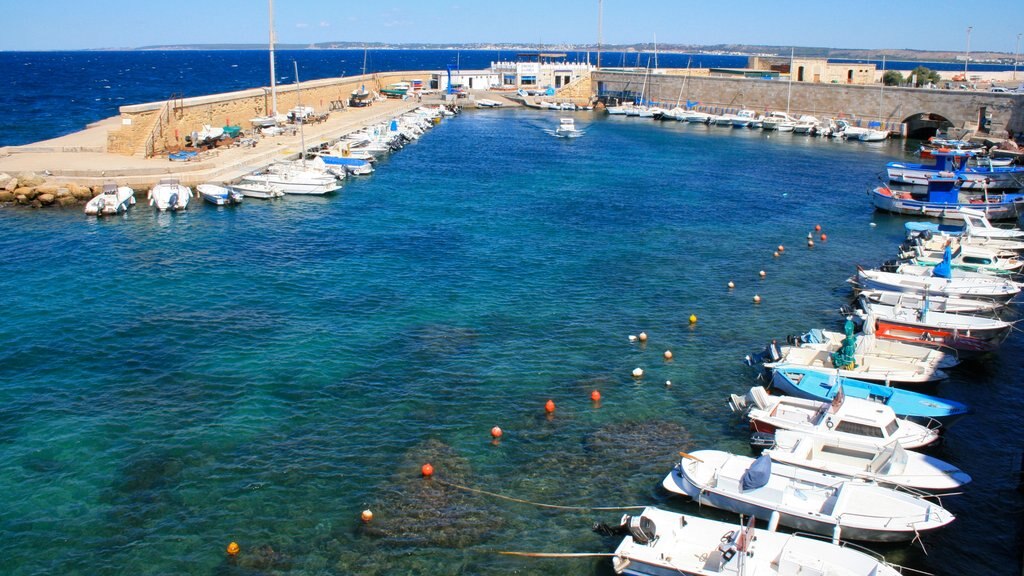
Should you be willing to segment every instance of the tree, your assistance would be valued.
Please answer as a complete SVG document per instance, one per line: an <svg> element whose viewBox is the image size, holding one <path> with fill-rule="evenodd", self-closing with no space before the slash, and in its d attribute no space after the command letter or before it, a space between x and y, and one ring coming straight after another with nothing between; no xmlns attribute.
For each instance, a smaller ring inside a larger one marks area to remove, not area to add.
<svg viewBox="0 0 1024 576"><path fill-rule="evenodd" d="M918 87L932 83L938 82L941 80L939 73L923 66L919 66L911 72L915 79L915 86Z"/></svg>
<svg viewBox="0 0 1024 576"><path fill-rule="evenodd" d="M887 86L897 86L901 85L904 81L902 74L898 71L893 70L889 70L884 73L882 79L883 84Z"/></svg>

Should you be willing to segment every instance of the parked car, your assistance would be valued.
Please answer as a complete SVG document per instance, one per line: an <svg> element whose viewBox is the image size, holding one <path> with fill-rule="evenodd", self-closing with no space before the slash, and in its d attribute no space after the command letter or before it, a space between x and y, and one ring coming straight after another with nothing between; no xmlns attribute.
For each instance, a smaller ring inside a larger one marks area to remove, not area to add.
<svg viewBox="0 0 1024 576"><path fill-rule="evenodd" d="M989 92L1000 93L1008 93L1012 91L1006 88L997 86L994 86L990 87Z"/></svg>

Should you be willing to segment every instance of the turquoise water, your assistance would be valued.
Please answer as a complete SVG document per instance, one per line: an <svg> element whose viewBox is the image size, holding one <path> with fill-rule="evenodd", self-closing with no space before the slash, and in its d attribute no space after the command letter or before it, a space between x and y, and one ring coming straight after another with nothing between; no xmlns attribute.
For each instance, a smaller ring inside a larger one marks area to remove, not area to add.
<svg viewBox="0 0 1024 576"><path fill-rule="evenodd" d="M201 206L182 214L154 214L141 203L123 218L95 221L74 210L0 209L0 288L5 306L0 333L0 557L8 574L610 574L608 558L541 560L499 556L496 551L611 552L616 544L589 531L593 521L617 522L620 512L549 510L455 488L452 483L535 502L576 506L660 505L723 519L731 516L669 498L657 488L681 450L711 448L746 451L747 426L730 414L724 400L757 382L741 358L770 340L817 326L837 327L855 263L873 265L892 257L904 220L872 213L865 191L902 144L839 143L789 135L576 114L587 136L570 142L545 135L558 116L523 110L475 111L450 119L380 165L371 178L349 182L336 197L252 201L234 210ZM963 495L942 500L960 517L948 529L925 537L928 554L903 546L877 548L892 560L937 573L1009 573L1018 560L1016 524L1023 501L1015 486L1022 443L1009 422L1020 415L1021 341L1015 333L997 356L965 367L935 392L977 407L935 453L975 476ZM829 237L808 250L805 238L817 223ZM437 471L433 482L419 478L419 466L429 460ZM234 562L223 553L230 540L243 548ZM642 330L651 337L645 346L628 342ZM506 432L498 444L488 434L495 424ZM358 519L365 507L376 516L366 527ZM542 408L549 398L558 406L549 419Z"/></svg>

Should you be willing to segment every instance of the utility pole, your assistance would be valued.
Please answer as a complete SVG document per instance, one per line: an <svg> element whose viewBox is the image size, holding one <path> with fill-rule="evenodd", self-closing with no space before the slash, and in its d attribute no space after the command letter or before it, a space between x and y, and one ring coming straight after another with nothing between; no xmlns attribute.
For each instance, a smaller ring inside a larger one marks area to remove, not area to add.
<svg viewBox="0 0 1024 576"><path fill-rule="evenodd" d="M968 69L970 49L970 36L973 28L974 27L970 26L967 28L966 41L965 65L964 74L964 78L965 84L968 80Z"/></svg>
<svg viewBox="0 0 1024 576"><path fill-rule="evenodd" d="M1017 64L1020 58L1020 43L1022 34L1018 32L1017 37L1015 56L1014 60L1013 77L1013 81L1017 81L1016 71L1017 73Z"/></svg>
<svg viewBox="0 0 1024 576"><path fill-rule="evenodd" d="M602 37L602 0L598 0L598 32L597 45L596 68L599 69L601 68L601 59Z"/></svg>

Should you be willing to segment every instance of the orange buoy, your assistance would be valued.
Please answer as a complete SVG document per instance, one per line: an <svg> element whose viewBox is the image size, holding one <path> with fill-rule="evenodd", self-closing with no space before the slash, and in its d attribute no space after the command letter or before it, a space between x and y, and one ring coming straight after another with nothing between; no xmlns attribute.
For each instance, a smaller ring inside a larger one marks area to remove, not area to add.
<svg viewBox="0 0 1024 576"><path fill-rule="evenodd" d="M373 518L373 514L371 510L367 509L361 512L361 520L366 523L369 523Z"/></svg>
<svg viewBox="0 0 1024 576"><path fill-rule="evenodd" d="M822 228L820 224L816 224L818 225L815 225L815 231L819 231L820 232Z"/></svg>
<svg viewBox="0 0 1024 576"><path fill-rule="evenodd" d="M597 390L593 390L590 396L591 400L595 402L599 402L601 399L601 395L599 391Z"/></svg>
<svg viewBox="0 0 1024 576"><path fill-rule="evenodd" d="M502 429L498 426L494 426L491 430L491 436L496 439L501 437L503 433Z"/></svg>
<svg viewBox="0 0 1024 576"><path fill-rule="evenodd" d="M431 477L434 472L433 466L429 463L424 463L421 468L421 472L423 477Z"/></svg>
<svg viewBox="0 0 1024 576"><path fill-rule="evenodd" d="M237 555L240 551L240 546L235 542L233 541L229 543L226 549L227 554L231 556Z"/></svg>
<svg viewBox="0 0 1024 576"><path fill-rule="evenodd" d="M780 253L783 252L784 252L784 247L783 245L779 245L777 248L777 249Z"/></svg>
<svg viewBox="0 0 1024 576"><path fill-rule="evenodd" d="M648 338L647 334L645 332L641 332L638 337L639 337L639 341L644 342L646 342Z"/></svg>
<svg viewBox="0 0 1024 576"><path fill-rule="evenodd" d="M663 355L665 360L670 360L673 358L673 354L670 350L666 350Z"/></svg>
<svg viewBox="0 0 1024 576"><path fill-rule="evenodd" d="M545 411L548 413L553 413L555 410L555 404L552 399L547 400L547 401L545 405Z"/></svg>
<svg viewBox="0 0 1024 576"><path fill-rule="evenodd" d="M824 233L823 232L820 236L821 241L826 241L827 239L827 235Z"/></svg>
<svg viewBox="0 0 1024 576"><path fill-rule="evenodd" d="M753 302L756 304L758 304L762 301L761 300L760 296L755 294L753 298Z"/></svg>

